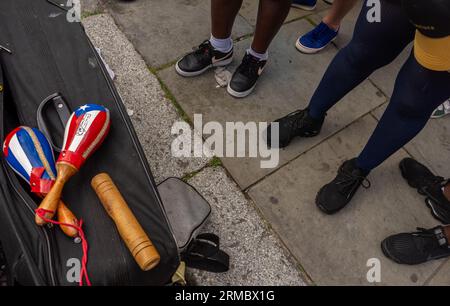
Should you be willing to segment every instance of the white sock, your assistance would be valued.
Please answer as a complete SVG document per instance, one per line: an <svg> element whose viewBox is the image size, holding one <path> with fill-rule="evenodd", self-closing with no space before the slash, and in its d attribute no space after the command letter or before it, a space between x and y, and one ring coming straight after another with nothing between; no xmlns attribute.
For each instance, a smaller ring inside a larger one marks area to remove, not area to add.
<svg viewBox="0 0 450 306"><path fill-rule="evenodd" d="M231 38L231 37L224 39L220 39L216 38L211 34L210 42L213 48L223 53L225 53L230 52L233 47L233 41Z"/></svg>
<svg viewBox="0 0 450 306"><path fill-rule="evenodd" d="M247 53L248 53L257 58L260 60L262 60L267 61L268 59L268 51L267 51L264 53L259 53L255 51L251 48L249 48L248 50L247 48Z"/></svg>

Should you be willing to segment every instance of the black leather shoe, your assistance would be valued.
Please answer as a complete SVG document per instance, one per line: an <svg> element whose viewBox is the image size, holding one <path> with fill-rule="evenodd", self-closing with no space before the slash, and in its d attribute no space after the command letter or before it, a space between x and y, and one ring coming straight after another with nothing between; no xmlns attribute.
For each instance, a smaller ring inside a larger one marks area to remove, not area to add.
<svg viewBox="0 0 450 306"><path fill-rule="evenodd" d="M271 123L267 129L266 141L268 146L276 148L277 144L272 144L272 135L271 135L273 123L278 123L279 135L278 148L282 148L288 146L292 139L297 136L304 137L312 137L317 135L320 133L325 117L318 119L313 118L308 115L308 109L295 111Z"/></svg>
<svg viewBox="0 0 450 306"><path fill-rule="evenodd" d="M219 51L214 49L208 40L202 43L197 49L190 53L186 55L177 62L175 66L177 73L185 77L190 77L197 76L203 73L212 67L216 67L225 66L231 63L233 59L233 49L226 53L223 53Z"/></svg>
<svg viewBox="0 0 450 306"><path fill-rule="evenodd" d="M338 173L335 179L321 188L316 197L316 204L320 210L327 214L333 214L344 208L349 203L360 186L366 188L370 188L370 183L366 178L367 174L361 169L356 166L356 158L345 162L339 167Z"/></svg>
<svg viewBox="0 0 450 306"><path fill-rule="evenodd" d="M260 60L252 55L247 53L244 57L241 64L237 68L232 77L228 85L227 92L234 97L238 98L242 98L248 96L252 92L256 85L257 81L259 77L262 73L267 62L264 60Z"/></svg>

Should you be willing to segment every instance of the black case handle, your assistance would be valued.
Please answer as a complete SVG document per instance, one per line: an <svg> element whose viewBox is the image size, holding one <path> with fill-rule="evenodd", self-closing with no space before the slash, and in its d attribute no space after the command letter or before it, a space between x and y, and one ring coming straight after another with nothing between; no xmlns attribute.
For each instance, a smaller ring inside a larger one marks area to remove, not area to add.
<svg viewBox="0 0 450 306"><path fill-rule="evenodd" d="M56 145L55 144L48 128L46 122L44 115L45 110L51 105L55 108L62 125L64 128L71 115L71 111L62 95L59 93L54 93L48 97L43 100L40 104L37 111L37 120L38 128L42 131L49 141L51 145L56 152L60 152L62 148Z"/></svg>

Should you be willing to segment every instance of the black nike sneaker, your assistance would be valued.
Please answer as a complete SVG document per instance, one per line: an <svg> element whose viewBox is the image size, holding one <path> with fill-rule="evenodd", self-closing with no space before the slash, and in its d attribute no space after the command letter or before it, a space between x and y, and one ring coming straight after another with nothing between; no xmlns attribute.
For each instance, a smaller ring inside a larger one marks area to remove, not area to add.
<svg viewBox="0 0 450 306"><path fill-rule="evenodd" d="M316 204L320 210L327 214L333 214L344 208L349 203L360 186L366 189L370 187L370 181L366 179L367 174L361 169L356 166L356 158L346 161L339 167L338 173L335 179L321 188L316 197Z"/></svg>
<svg viewBox="0 0 450 306"><path fill-rule="evenodd" d="M206 40L194 51L186 55L177 62L175 66L177 73L185 77L190 77L197 76L201 74L209 69L213 67L219 67L228 65L232 62L233 58L233 49L226 53L223 53L213 48L209 40Z"/></svg>
<svg viewBox="0 0 450 306"><path fill-rule="evenodd" d="M258 79L262 73L267 62L266 60L260 60L252 55L247 53L244 57L241 64L237 68L232 77L228 85L227 89L228 93L234 97L238 98L242 98L248 96L252 92L256 85Z"/></svg>
<svg viewBox="0 0 450 306"><path fill-rule="evenodd" d="M426 197L425 202L430 209L433 216L438 220L445 224L450 224L450 203L445 196L441 189L450 182L439 176L434 175L427 167L411 158L406 158L401 161L399 165L402 175L407 181L410 186L417 189L418 192Z"/></svg>
<svg viewBox="0 0 450 306"><path fill-rule="evenodd" d="M312 137L317 135L320 133L325 117L318 119L311 118L308 114L308 109L295 111L281 118L274 121L274 123L278 123L279 127L279 143L278 147L281 148L288 146L292 139L297 136L304 137ZM270 124L267 129L266 141L269 146L272 146L271 142L272 140L271 136L272 124ZM275 143L273 147L277 147Z"/></svg>
<svg viewBox="0 0 450 306"><path fill-rule="evenodd" d="M440 226L430 229L417 228L418 232L408 233L402 233L390 236L381 243L382 250L386 257L400 264L414 265L424 263L428 261L448 257L450 256L450 248L442 227Z"/></svg>

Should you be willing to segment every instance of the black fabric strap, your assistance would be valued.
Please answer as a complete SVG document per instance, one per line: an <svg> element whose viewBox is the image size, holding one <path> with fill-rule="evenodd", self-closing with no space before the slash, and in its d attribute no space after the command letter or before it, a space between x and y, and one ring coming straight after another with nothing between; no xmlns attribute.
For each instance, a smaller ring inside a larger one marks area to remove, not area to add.
<svg viewBox="0 0 450 306"><path fill-rule="evenodd" d="M189 245L186 251L181 254L181 259L185 262L188 267L217 273L229 271L229 255L220 249L220 240L217 235L210 233L204 233L198 235Z"/></svg>

